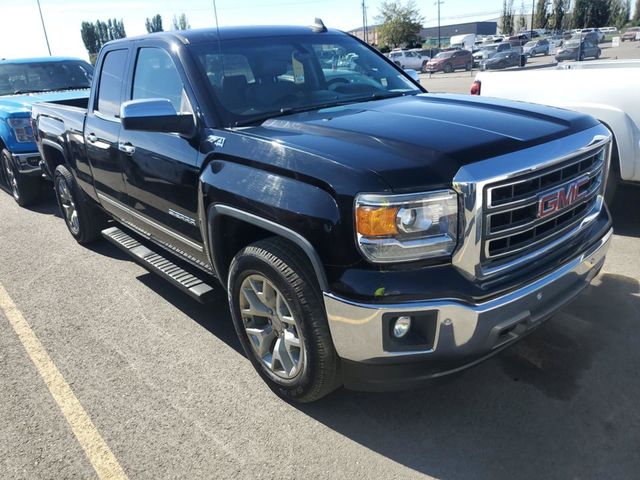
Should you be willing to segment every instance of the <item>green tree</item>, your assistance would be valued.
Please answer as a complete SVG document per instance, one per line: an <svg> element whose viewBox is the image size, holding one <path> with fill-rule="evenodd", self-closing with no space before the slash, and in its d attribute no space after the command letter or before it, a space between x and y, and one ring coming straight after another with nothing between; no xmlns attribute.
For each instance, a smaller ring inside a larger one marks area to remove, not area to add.
<svg viewBox="0 0 640 480"><path fill-rule="evenodd" d="M186 30L191 28L191 26L189 22L185 13L180 13L179 17L173 16L172 24L174 30Z"/></svg>
<svg viewBox="0 0 640 480"><path fill-rule="evenodd" d="M563 23L565 16L566 5L565 0L553 0L552 13L552 21L553 19L552 25L555 30L561 30L563 27Z"/></svg>
<svg viewBox="0 0 640 480"><path fill-rule="evenodd" d="M381 44L397 47L404 44L410 44L419 40L419 34L423 20L414 1L411 0L405 3L398 1L384 1L380 6L379 14L376 18L380 25L379 30Z"/></svg>
<svg viewBox="0 0 640 480"><path fill-rule="evenodd" d="M527 30L527 13L526 15L524 0L522 0L519 14L518 21L517 32L522 32Z"/></svg>
<svg viewBox="0 0 640 480"><path fill-rule="evenodd" d="M636 0L635 5L635 9L633 17L633 23L636 25L640 25L640 0Z"/></svg>
<svg viewBox="0 0 640 480"><path fill-rule="evenodd" d="M507 35L513 35L515 26L514 11L514 0L503 0L503 6L500 25L502 34Z"/></svg>
<svg viewBox="0 0 640 480"><path fill-rule="evenodd" d="M611 0L610 9L610 15L608 25L614 26L619 29L622 29L629 21L631 6L630 0Z"/></svg>
<svg viewBox="0 0 640 480"><path fill-rule="evenodd" d="M102 46L109 41L120 38L126 37L123 20L110 19L106 22L98 20L94 23L83 21L81 24L81 34L85 47L88 51L91 62L95 63L97 55Z"/></svg>
<svg viewBox="0 0 640 480"><path fill-rule="evenodd" d="M579 28L600 27L604 26L609 21L611 5L610 0L576 0L574 5L572 19L573 28Z"/></svg>
<svg viewBox="0 0 640 480"><path fill-rule="evenodd" d="M537 2L535 14L534 19L534 28L544 29L548 27L549 21L549 12L548 12L550 1L548 0L538 0Z"/></svg>
<svg viewBox="0 0 640 480"><path fill-rule="evenodd" d="M146 18L145 25L146 29L148 33L161 32L163 31L162 18L160 14L158 14L150 18Z"/></svg>

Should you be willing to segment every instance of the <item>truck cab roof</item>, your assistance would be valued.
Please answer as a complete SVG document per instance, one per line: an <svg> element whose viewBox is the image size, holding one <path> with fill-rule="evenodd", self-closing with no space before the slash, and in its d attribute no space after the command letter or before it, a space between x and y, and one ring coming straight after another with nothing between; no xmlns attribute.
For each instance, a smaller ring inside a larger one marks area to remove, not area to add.
<svg viewBox="0 0 640 480"><path fill-rule="evenodd" d="M145 40L153 37L170 41L178 41L186 45L213 42L211 41L256 38L272 38L276 36L291 36L309 34L345 34L341 31L336 29L328 29L322 32L316 31L313 26L236 26L232 27L208 28L186 30L182 31L172 31L160 32L133 37L129 37L108 42L108 45L119 43L126 43L139 40Z"/></svg>

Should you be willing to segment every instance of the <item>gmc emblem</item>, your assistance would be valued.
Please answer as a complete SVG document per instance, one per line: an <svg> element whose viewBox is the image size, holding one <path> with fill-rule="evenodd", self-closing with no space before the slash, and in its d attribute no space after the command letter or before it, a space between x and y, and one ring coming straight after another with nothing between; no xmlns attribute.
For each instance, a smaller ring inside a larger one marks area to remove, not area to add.
<svg viewBox="0 0 640 480"><path fill-rule="evenodd" d="M555 213L575 203L585 196L586 192L580 192L581 187L589 183L590 177L586 175L570 183L564 185L554 190L540 194L538 197L538 218L542 218Z"/></svg>

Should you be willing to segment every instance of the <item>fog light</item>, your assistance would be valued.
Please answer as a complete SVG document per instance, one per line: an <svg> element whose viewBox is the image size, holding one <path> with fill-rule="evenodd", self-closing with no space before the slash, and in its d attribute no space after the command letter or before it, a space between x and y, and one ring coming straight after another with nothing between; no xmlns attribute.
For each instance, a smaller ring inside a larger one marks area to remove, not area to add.
<svg viewBox="0 0 640 480"><path fill-rule="evenodd" d="M393 334L395 338L402 338L409 332L411 325L411 317L407 316L402 316L397 318L394 324L393 330Z"/></svg>

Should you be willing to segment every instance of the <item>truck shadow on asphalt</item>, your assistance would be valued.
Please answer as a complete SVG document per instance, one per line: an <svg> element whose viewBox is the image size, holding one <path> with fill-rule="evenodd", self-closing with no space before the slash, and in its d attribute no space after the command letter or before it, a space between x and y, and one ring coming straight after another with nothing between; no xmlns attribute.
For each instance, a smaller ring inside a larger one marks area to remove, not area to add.
<svg viewBox="0 0 640 480"><path fill-rule="evenodd" d="M445 383L435 384L420 390L377 394L340 390L318 403L296 407L319 422L360 444L414 470L440 478L589 478L593 477L630 478L636 476L640 463L638 454L640 415L637 406L640 389L637 370L640 365L640 281L616 275L603 274L574 303L519 343L490 360Z"/></svg>

